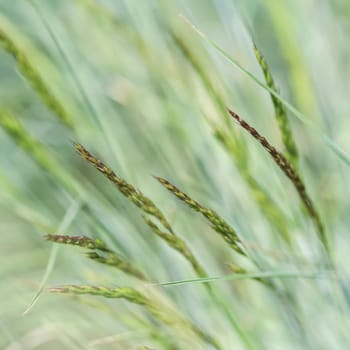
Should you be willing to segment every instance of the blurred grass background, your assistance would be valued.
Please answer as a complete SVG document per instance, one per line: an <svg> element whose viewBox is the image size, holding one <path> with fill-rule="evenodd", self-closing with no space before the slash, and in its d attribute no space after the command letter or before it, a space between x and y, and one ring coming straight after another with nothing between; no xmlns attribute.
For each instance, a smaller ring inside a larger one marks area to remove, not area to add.
<svg viewBox="0 0 350 350"><path fill-rule="evenodd" d="M150 291L150 287L117 270L86 259L79 248L53 245L42 238L47 233L82 235L102 239L141 269L156 283L197 278L186 260L153 234L140 217L139 211L114 189L112 184L85 163L74 151L73 142L80 142L156 203L162 210L179 236L184 239L211 277L232 273L227 265L234 263L254 271L252 261L237 256L213 231L202 218L164 190L151 175L162 176L205 205L215 210L233 226L262 271L310 271L321 269L322 250L311 221L301 208L294 188L258 143L228 117L225 106L237 112L279 149L283 147L269 94L229 62L191 27L185 17L247 70L263 81L263 75L254 55L253 40L265 56L281 96L301 111L350 156L349 128L350 26L350 8L346 0L326 1L231 1L227 0L181 1L31 1L11 2L0 0L0 31L10 38L41 78L63 110L48 107L48 99L23 71L20 53L12 54L3 39L0 54L0 183L1 255L0 276L0 349L136 349L142 345L157 349L204 349L209 346L197 340L187 340L183 330L160 325L140 307L123 301L89 296L73 297L42 294L35 305L23 316L40 285L46 269L51 269L45 285L88 284L110 286L132 286ZM299 153L299 169L324 222L331 244L337 278L304 279L300 278L276 281L282 291L291 297L289 301L254 280L212 282L215 298L202 283L162 287L157 291L182 314L217 339L222 349L344 349L350 345L349 328L350 299L348 261L349 239L349 166L334 154L322 137L289 113L289 118ZM280 223L270 219L246 179L253 179L273 200L278 210ZM221 130L232 138L233 153L226 150L215 135ZM283 240L281 229L287 230L292 243Z"/></svg>

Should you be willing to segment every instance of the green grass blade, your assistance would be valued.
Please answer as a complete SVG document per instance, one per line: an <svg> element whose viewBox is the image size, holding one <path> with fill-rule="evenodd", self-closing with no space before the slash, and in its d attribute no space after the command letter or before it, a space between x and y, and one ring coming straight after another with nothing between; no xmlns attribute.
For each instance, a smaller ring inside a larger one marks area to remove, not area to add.
<svg viewBox="0 0 350 350"><path fill-rule="evenodd" d="M323 278L328 278L330 276L322 272L315 272L283 271L278 271L274 272L264 272L241 274L231 274L223 276L218 276L202 278L196 278L183 280L164 282L158 283L154 283L154 285L166 286L177 285L181 285L201 283L215 282L226 281L238 280L251 279L270 279L277 278L281 279L300 278L314 279Z"/></svg>
<svg viewBox="0 0 350 350"><path fill-rule="evenodd" d="M33 307L36 303L43 292L48 279L54 267L58 252L58 246L53 246L50 255L46 268L45 272L43 276L38 289L32 300L26 309L23 314L27 314ZM67 230L72 223L79 211L80 207L80 202L74 201L67 210L57 231L57 234L60 235Z"/></svg>

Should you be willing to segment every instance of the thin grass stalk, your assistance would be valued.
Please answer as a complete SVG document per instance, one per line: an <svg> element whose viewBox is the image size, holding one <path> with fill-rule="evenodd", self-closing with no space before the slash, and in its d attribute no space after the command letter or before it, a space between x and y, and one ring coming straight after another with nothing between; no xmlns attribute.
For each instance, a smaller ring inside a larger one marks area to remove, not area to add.
<svg viewBox="0 0 350 350"><path fill-rule="evenodd" d="M165 241L166 241L168 245L177 251L185 257L189 262L192 266L194 270L199 277L206 277L207 275L204 269L199 263L187 245L185 241L178 237L179 236L169 234L163 231L151 220L143 215L143 218L146 223L154 233Z"/></svg>
<svg viewBox="0 0 350 350"><path fill-rule="evenodd" d="M241 267L233 263L231 263L227 265L231 271L238 274L249 274L252 272L250 272L244 268ZM252 280L255 280L270 288L274 291L276 291L276 288L274 284L269 279L256 277L252 277Z"/></svg>

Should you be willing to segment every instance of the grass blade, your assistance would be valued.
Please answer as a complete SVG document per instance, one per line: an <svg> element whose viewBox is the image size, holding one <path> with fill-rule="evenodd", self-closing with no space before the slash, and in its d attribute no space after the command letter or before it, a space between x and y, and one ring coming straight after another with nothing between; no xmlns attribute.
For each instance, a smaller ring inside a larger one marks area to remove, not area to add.
<svg viewBox="0 0 350 350"><path fill-rule="evenodd" d="M154 285L166 286L179 285L193 284L200 283L217 282L222 281L241 280L246 279L270 279L277 278L281 279L292 278L306 278L315 279L320 278L329 277L329 275L318 272L311 272L289 271L275 272L264 272L241 274L231 274L223 276L218 276L202 278L197 278L184 280L172 281L168 282L156 283Z"/></svg>
<svg viewBox="0 0 350 350"><path fill-rule="evenodd" d="M32 300L24 312L23 315L27 314L37 302L40 296L43 292L47 281L54 267L58 251L58 249L55 245L51 251L44 275L43 276L38 290L34 296ZM71 205L67 210L57 231L57 234L61 234L68 229L71 224L78 213L80 207L80 203L75 201Z"/></svg>

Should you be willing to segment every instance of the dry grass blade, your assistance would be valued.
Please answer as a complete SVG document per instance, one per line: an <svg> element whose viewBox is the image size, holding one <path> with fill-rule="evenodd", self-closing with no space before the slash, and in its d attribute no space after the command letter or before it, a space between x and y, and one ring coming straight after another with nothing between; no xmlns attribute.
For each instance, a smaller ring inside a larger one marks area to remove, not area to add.
<svg viewBox="0 0 350 350"><path fill-rule="evenodd" d="M275 95L270 93L274 108L275 112L275 116L279 126L281 133L283 142L286 149L286 156L294 166L296 169L298 164L298 152L297 147L294 140L291 128L286 109L284 105L281 100L276 97ZM267 63L264 57L258 48L254 45L254 50L256 57L264 75L267 86L272 90L278 93L276 86L269 68Z"/></svg>
<svg viewBox="0 0 350 350"><path fill-rule="evenodd" d="M325 248L328 252L330 251L326 234L325 230L322 223L319 215L313 203L306 190L306 188L301 178L297 172L283 154L281 153L273 146L266 140L266 138L259 134L259 132L245 121L236 113L230 110L228 110L232 117L262 145L269 153L275 162L279 167L292 182L301 200L313 221L314 221L320 240L324 244Z"/></svg>
<svg viewBox="0 0 350 350"><path fill-rule="evenodd" d="M209 221L213 229L220 234L229 245L234 250L240 254L246 255L243 249L242 250L243 245L234 229L223 219L213 210L210 209L203 206L195 200L190 197L168 181L160 177L155 177L163 186L191 208L200 213Z"/></svg>

